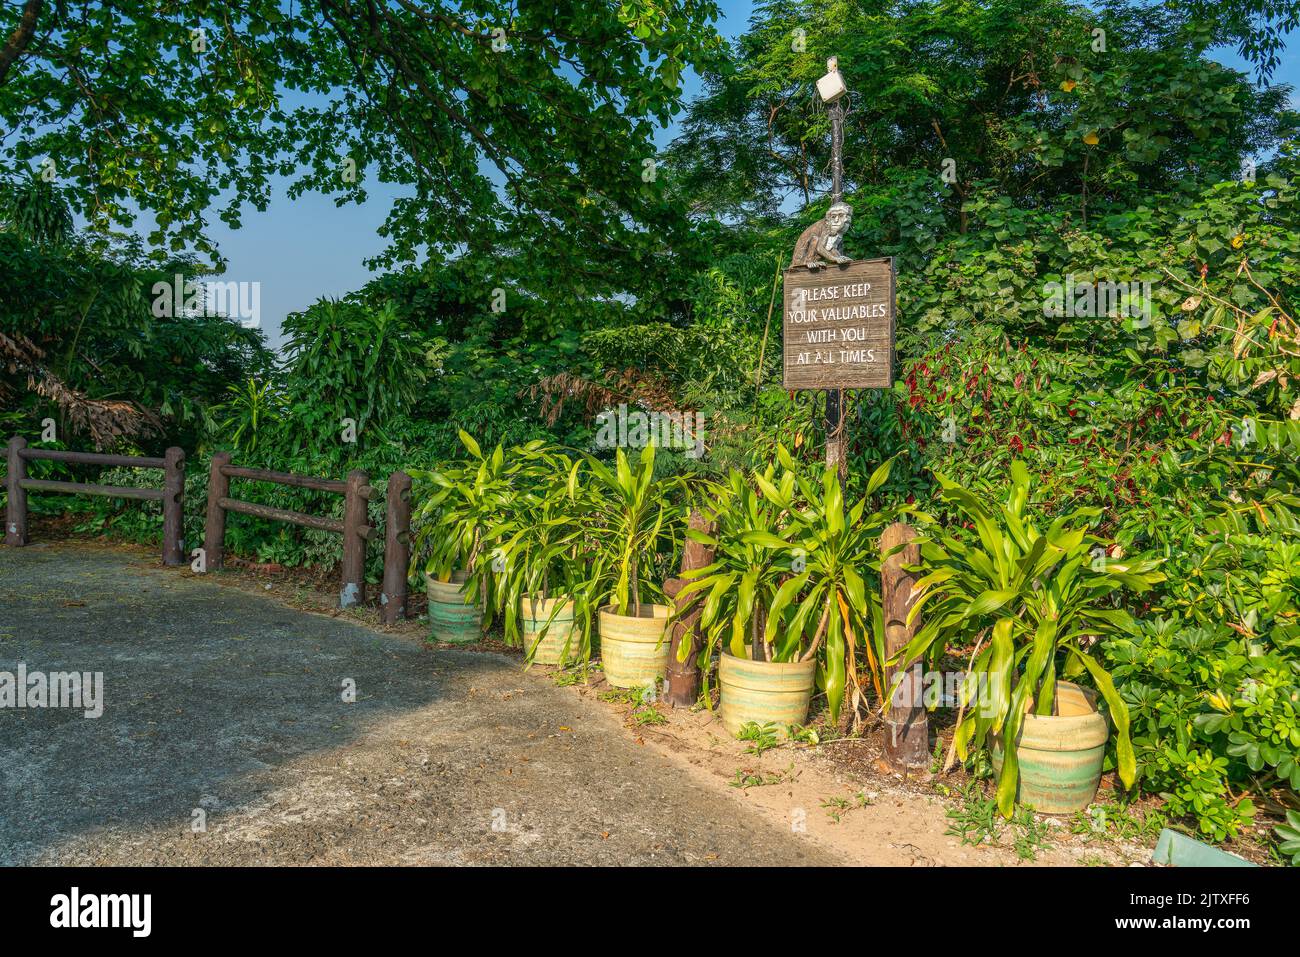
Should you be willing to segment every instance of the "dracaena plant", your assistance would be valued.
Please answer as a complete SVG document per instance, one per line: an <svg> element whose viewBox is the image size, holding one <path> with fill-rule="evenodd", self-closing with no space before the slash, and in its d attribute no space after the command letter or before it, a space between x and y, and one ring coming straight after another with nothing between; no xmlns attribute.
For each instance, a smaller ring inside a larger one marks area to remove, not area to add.
<svg viewBox="0 0 1300 957"><path fill-rule="evenodd" d="M867 586L863 575L879 568L878 539L881 530L894 519L895 511L868 511L869 499L887 479L891 462L884 463L870 478L865 496L847 508L835 470L826 470L818 483L799 474L785 448L778 447L779 479L774 465L751 475L752 483L733 471L715 512L716 534L689 531L690 536L714 547L714 562L687 575L691 580L679 595L679 600L697 592L704 596L700 622L705 640L699 659L704 672L715 647L726 640L730 654L775 662L819 660L818 683L826 693L833 721L838 719L847 688L858 694L856 650L863 643L877 683L881 651L877 627L878 594Z"/></svg>
<svg viewBox="0 0 1300 957"><path fill-rule="evenodd" d="M410 474L417 484L417 504L411 517L415 533L412 546L413 568L423 564L423 572L440 581L451 581L454 572L467 570L466 595L475 595L485 610L485 626L490 623L496 604L492 555L500 534L503 516L508 515L519 492L517 484L527 461L513 450L509 462L500 444L486 457L475 440L462 430L459 436L470 458L429 471L412 470Z"/></svg>
<svg viewBox="0 0 1300 957"><path fill-rule="evenodd" d="M954 732L954 752L964 760L974 749L986 747L996 738L1006 743L997 789L998 808L1009 817L1013 811L1019 772L1015 746L1026 712L1047 716L1055 712L1057 679L1089 676L1105 701L1115 730L1117 769L1124 786L1133 785L1135 766L1127 709L1104 666L1090 652L1099 640L1134 627L1130 615L1115 604L1119 592L1126 588L1141 594L1163 579L1156 560L1114 561L1107 559L1088 529L1099 510L1087 507L1059 516L1040 532L1028 507L1030 476L1022 461L1011 466L1011 486L1004 504L990 503L940 475L941 497L973 529L973 536L938 529L921 542L923 577L916 583L911 622L922 614L924 623L915 637L895 658L905 665L923 658L936 668L948 651L968 653L974 680L965 682L959 697L959 720Z"/></svg>
<svg viewBox="0 0 1300 957"><path fill-rule="evenodd" d="M795 648L765 641L765 621L782 582L791 572L780 564L773 549L750 538L755 532L778 536L789 516L765 497L743 473L732 470L725 485L712 486L716 497L711 517L717 530L712 533L688 528L687 536L712 548L714 559L709 565L682 573L688 582L677 595L678 608L690 607L702 596L700 628L704 639L699 653L702 673L707 674L707 667L717 646L724 643L732 655L771 661L790 661ZM689 653L689 643L683 642L679 649L684 659ZM763 476L772 482L774 468L770 465Z"/></svg>
<svg viewBox="0 0 1300 957"><path fill-rule="evenodd" d="M510 508L489 534L498 543L493 553L499 558L496 584L497 609L502 615L507 644L523 644L523 635L519 615L521 598L554 598L579 603L585 596L584 586L588 564L583 552L585 523L592 510L590 487L581 474L583 462L549 446L527 452L533 466L527 469L527 486L510 502ZM539 633L534 647L544 638L549 619ZM585 643L579 653L585 658L590 649Z"/></svg>
<svg viewBox="0 0 1300 957"><path fill-rule="evenodd" d="M684 515L685 482L680 478L654 479L655 445L646 445L634 470L622 449L617 451L613 470L590 455L585 458L592 480L592 513L587 554L591 561L584 590L584 602L595 607L608 602L616 615L638 616L645 599L663 598L660 586L645 574L664 550L677 554Z"/></svg>

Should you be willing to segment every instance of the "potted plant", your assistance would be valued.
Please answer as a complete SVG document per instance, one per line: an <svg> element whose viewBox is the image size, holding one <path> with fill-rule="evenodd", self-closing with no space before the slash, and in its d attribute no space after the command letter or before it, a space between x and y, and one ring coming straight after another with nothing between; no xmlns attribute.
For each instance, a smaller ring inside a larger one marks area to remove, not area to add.
<svg viewBox="0 0 1300 957"><path fill-rule="evenodd" d="M777 450L783 471L778 481L774 466L752 476L752 483L733 472L715 517L718 531L711 537L695 531L686 533L713 546L715 562L686 576L693 579L679 595L703 594L701 668L706 675L714 647L723 644L719 660L720 710L723 726L734 735L748 722L784 727L805 722L811 697L817 684L826 692L833 721L838 719L847 688L857 694L856 649L859 639L866 645L869 661L879 664L870 626L878 600L858 572L878 564L876 540L893 513L867 512L867 500L888 478L891 462L884 463L869 479L866 496L846 510L836 472L828 468L818 484L799 475L784 447Z"/></svg>
<svg viewBox="0 0 1300 957"><path fill-rule="evenodd" d="M645 574L665 546L675 554L679 542L675 537L685 516L676 500L684 486L679 478L657 481L653 477L655 446L647 444L634 471L622 449L617 451L614 471L589 455L586 460L593 479L594 520L589 541L590 570L575 603L577 627L589 637L592 608L598 612L601 661L606 680L617 688L644 687L655 683L665 675L667 660L666 627L671 609L665 604L645 599L662 597L662 592Z"/></svg>
<svg viewBox="0 0 1300 957"><path fill-rule="evenodd" d="M523 645L527 664L565 665L589 657L590 646L582 630L575 628L575 597L581 594L588 564L581 552L585 516L590 514L590 501L579 475L582 463L550 447L528 451L527 455L539 465L530 472L530 485L513 500L500 528L495 531L499 564L496 589L507 643Z"/></svg>
<svg viewBox="0 0 1300 957"><path fill-rule="evenodd" d="M912 618L924 611L925 624L897 658L904 666L924 657L934 668L951 648L970 648L969 676L961 690L952 751L964 760L974 748L991 747L994 760L999 810L1009 818L1018 799L1045 813L1067 813L1086 808L1097 791L1108 733L1106 718L1097 712L1096 694L1067 680L1088 676L1106 704L1116 743L1116 764L1121 782L1131 787L1136 772L1127 709L1105 669L1089 651L1101 639L1134 626L1128 613L1115 605L1114 595L1125 587L1141 593L1163 579L1155 560L1110 561L1087 530L1098 509L1081 509L1058 517L1041 533L1028 514L1029 473L1022 461L1011 465L1011 485L1005 505L987 505L975 494L939 476L942 501L953 508L973 531L973 536L943 529L921 540L924 575L917 583Z"/></svg>
<svg viewBox="0 0 1300 957"><path fill-rule="evenodd" d="M428 612L433 639L453 643L476 642L491 619L491 610L495 608L491 559L502 515L506 513L513 492L512 477L518 466L506 467L504 449L499 444L490 456L485 457L474 439L462 430L459 435L471 459L430 471L411 471L412 478L419 483L418 503L413 512L413 568L422 563L429 601Z"/></svg>

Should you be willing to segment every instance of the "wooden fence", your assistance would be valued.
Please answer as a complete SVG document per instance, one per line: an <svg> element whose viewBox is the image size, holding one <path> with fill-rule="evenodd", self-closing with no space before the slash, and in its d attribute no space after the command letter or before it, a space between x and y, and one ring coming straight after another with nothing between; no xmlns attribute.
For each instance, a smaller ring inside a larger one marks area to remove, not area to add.
<svg viewBox="0 0 1300 957"><path fill-rule="evenodd" d="M212 458L209 478L204 550L207 569L214 570L223 568L226 516L228 511L340 534L343 538L342 573L339 606L347 609L365 601L364 567L367 543L376 533L367 518L367 502L378 495L364 470L353 470L342 480L233 466L229 452L218 452ZM407 563L409 559L410 477L400 471L389 478L382 608L384 620L391 623L405 617ZM230 479L244 479L344 495L344 516L337 519L247 502L229 497Z"/></svg>
<svg viewBox="0 0 1300 957"><path fill-rule="evenodd" d="M367 519L367 502L378 495L364 470L354 470L341 480L233 466L228 451L214 454L210 467L202 570L217 570L224 566L226 513L231 512L337 533L343 535L342 586L339 595L340 608L349 608L364 602L366 545L376 532ZM183 536L184 451L170 447L162 458L136 457L28 448L27 440L17 435L9 440L7 453L5 546L22 546L28 543L27 492L60 492L162 502L164 520L163 562L170 566L186 564ZM391 624L407 618L407 577L410 558L411 478L404 470L391 474L387 490L383 585L379 608L384 622ZM259 481L344 495L344 515L341 520L237 500L229 495L230 479ZM100 466L163 469L163 488L135 488L27 478L26 463L34 459Z"/></svg>
<svg viewBox="0 0 1300 957"><path fill-rule="evenodd" d="M407 618L407 591L410 559L411 499L412 479L404 470L392 474L389 479L386 503L386 534L382 590L380 601L382 619L389 625Z"/></svg>
<svg viewBox="0 0 1300 957"><path fill-rule="evenodd" d="M162 502L164 521L162 552L164 565L174 566L186 563L183 532L184 452L176 447L168 448L163 458L135 457L29 448L26 439L16 436L9 440L7 454L7 504L4 542L9 546L25 546L28 541L27 492L50 492L95 495L137 500ZM29 479L25 464L32 459L109 467L160 469L164 472L162 488L133 488L64 481Z"/></svg>

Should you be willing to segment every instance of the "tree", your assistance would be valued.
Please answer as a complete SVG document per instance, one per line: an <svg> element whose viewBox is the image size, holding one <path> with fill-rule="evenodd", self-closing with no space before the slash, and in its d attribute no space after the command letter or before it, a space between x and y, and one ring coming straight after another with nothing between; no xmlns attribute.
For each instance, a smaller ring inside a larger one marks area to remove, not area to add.
<svg viewBox="0 0 1300 957"><path fill-rule="evenodd" d="M750 30L738 40L734 67L706 73L707 96L691 105L681 138L669 149L669 162L679 170L683 194L695 200L697 212L726 217L778 210L790 196L805 207L817 200L827 184L829 121L813 90L829 56L836 55L851 93L845 140L846 183L858 198L856 235L863 236L863 220L890 219L890 189L919 176L928 183L929 207L921 220L893 224L894 235L922 234L936 211L960 229L963 203L975 184L988 184L1020 204L1040 207L1067 193L1088 202L1137 202L1146 191L1170 189L1191 178L1235 176L1241 156L1266 152L1288 133L1280 112L1287 89L1262 90L1202 55L1216 37L1175 7L1156 10L1128 3L1107 3L1096 10L1067 0L994 0L979 4L939 0L839 4L816 0L774 0L761 6Z"/></svg>
<svg viewBox="0 0 1300 957"><path fill-rule="evenodd" d="M1261 78L1268 78L1280 63L1280 54L1284 48L1286 34L1300 28L1300 3L1295 0L1188 0L1185 7L1189 20L1212 34L1217 42L1235 44L1240 54L1255 65Z"/></svg>
<svg viewBox="0 0 1300 957"><path fill-rule="evenodd" d="M172 283L175 272L194 273L193 264L179 260L154 266L147 263L136 244L103 241L74 232L61 192L40 180L18 191L0 194L0 206L5 210L0 226L0 409L22 412L25 430L49 415L57 420L59 437L87 439L100 448L121 442L160 449L171 443L193 448L205 428L209 409L224 396L228 384L267 371L271 358L260 333L224 316L201 314L154 316L150 294L156 282Z"/></svg>
<svg viewBox="0 0 1300 957"><path fill-rule="evenodd" d="M501 235L544 232L574 261L637 262L666 241L687 241L683 218L664 199L653 170L653 132L678 109L683 71L709 63L723 48L710 24L718 12L712 0L528 3L488 0L470 5L410 0L309 0L286 7L280 0L56 2L30 1L19 11L8 5L0 14L0 35L10 35L0 54L0 115L10 133L0 150L13 178L30 162L65 186L71 207L98 228L134 223L137 208L154 214L153 248L214 253L203 237L204 211L220 202L222 220L237 226L245 207L266 208L274 174L292 178L291 197L313 189L345 202L361 202L375 179L409 186L383 229L392 244L384 261L411 260L423 249L445 252L463 246L486 254Z"/></svg>

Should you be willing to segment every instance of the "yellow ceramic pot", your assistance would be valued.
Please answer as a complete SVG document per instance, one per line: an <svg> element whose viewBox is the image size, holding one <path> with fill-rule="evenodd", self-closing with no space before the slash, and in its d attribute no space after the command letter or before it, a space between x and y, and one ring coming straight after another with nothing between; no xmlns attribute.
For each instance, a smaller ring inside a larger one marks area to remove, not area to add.
<svg viewBox="0 0 1300 957"><path fill-rule="evenodd" d="M665 676L669 646L665 634L670 608L666 605L642 603L639 616L614 614L611 605L600 609L598 618L601 648L601 661L606 680L611 686L619 688L645 687L656 683Z"/></svg>

